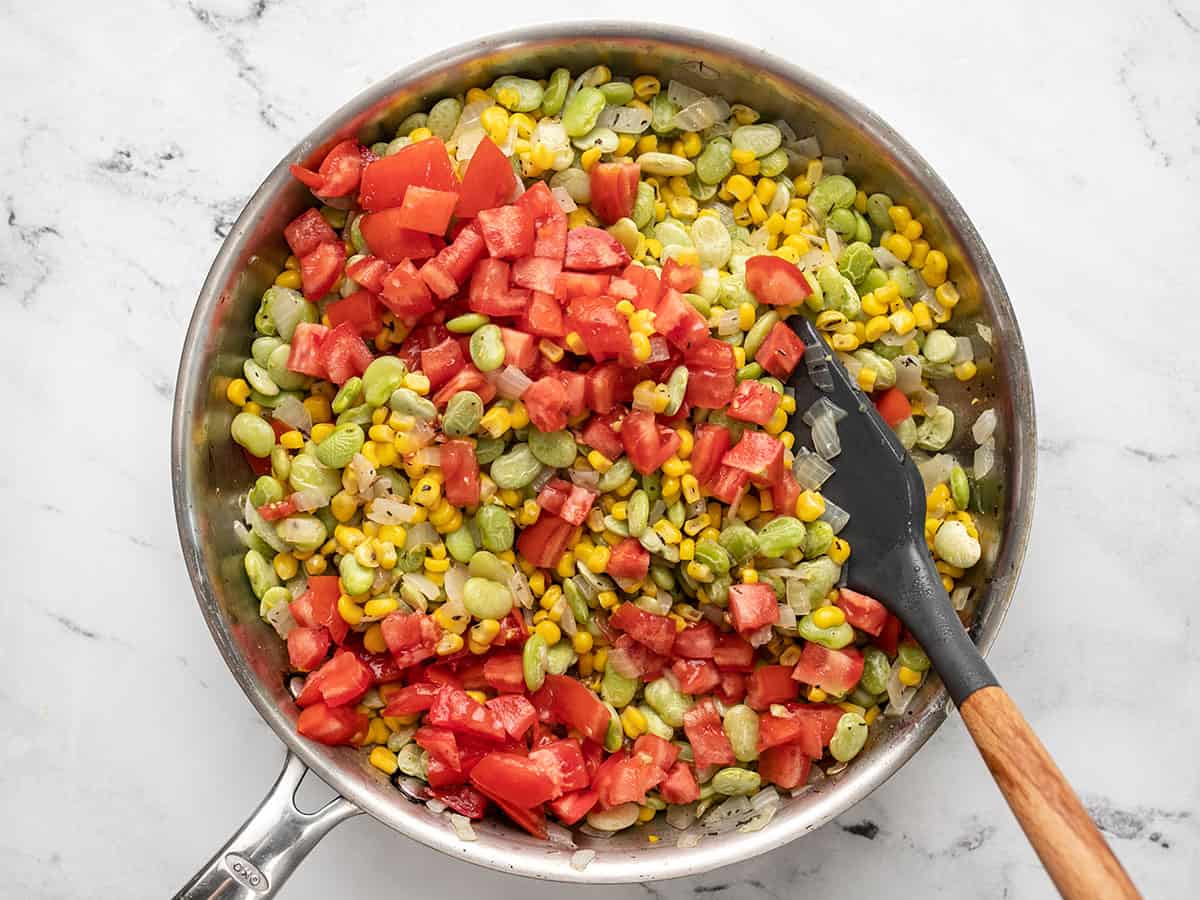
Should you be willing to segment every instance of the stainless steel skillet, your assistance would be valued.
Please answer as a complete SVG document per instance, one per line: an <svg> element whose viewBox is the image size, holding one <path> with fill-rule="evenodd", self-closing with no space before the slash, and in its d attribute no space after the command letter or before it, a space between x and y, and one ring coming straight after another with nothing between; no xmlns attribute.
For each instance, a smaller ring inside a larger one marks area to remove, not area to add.
<svg viewBox="0 0 1200 900"><path fill-rule="evenodd" d="M618 73L656 73L664 82L672 77L747 104L819 138L825 153L844 157L847 170L870 189L886 191L918 212L937 246L945 248L963 299L956 313L957 323L984 323L992 330L994 362L965 394L947 388L945 400L967 411L976 399L998 411L997 452L1002 485L994 514L983 521L984 560L976 574L972 634L982 651L991 646L1011 600L1027 542L1033 506L1036 442L1032 393L1023 342L1003 284L979 236L950 192L925 161L882 120L832 86L766 53L707 34L662 26L580 23L521 30L453 48L398 72L361 94L315 129L278 165L248 203L219 252L197 302L182 353L176 389L172 441L173 492L182 547L197 599L218 648L252 704L287 747L287 764L277 784L243 827L180 892L181 897L259 898L271 896L325 832L360 811L436 850L501 871L539 878L586 883L645 881L692 875L759 855L818 828L862 799L903 765L945 718L946 694L936 680L929 682L903 716L880 720L863 754L848 768L790 800L762 832L729 834L685 850L672 838L648 844L645 826L590 845L598 854L582 872L570 866L571 853L535 840L498 821L480 824L478 841L462 842L439 817L401 794L355 750L314 745L295 734L296 709L285 686L286 651L270 627L262 622L241 570L239 547L232 528L249 473L227 434L231 413L223 387L239 370L249 343L253 311L287 255L281 228L310 202L306 192L287 174L287 164L306 160L348 135L370 143L413 111L506 73L541 74L561 64L577 71L602 61ZM291 802L295 787L309 767L342 796L314 815L300 814ZM960 443L973 416L960 415Z"/></svg>

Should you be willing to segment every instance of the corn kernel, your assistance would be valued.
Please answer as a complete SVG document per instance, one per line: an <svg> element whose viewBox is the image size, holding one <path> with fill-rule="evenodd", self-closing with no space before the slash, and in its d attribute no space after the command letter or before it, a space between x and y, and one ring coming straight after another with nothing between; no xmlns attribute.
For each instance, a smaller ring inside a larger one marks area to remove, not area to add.
<svg viewBox="0 0 1200 900"><path fill-rule="evenodd" d="M398 769L398 764L396 755L384 746L375 746L369 755L369 760L370 764L384 773L389 776L393 775Z"/></svg>
<svg viewBox="0 0 1200 900"><path fill-rule="evenodd" d="M845 623L846 619L843 610L836 606L825 606L819 608L812 613L812 618L813 624L820 628L831 628L839 626Z"/></svg>
<svg viewBox="0 0 1200 900"><path fill-rule="evenodd" d="M589 171L600 159L602 152L599 147L592 147L581 154L580 159L580 163L584 171Z"/></svg>
<svg viewBox="0 0 1200 900"><path fill-rule="evenodd" d="M234 405L238 407L244 407L250 395L250 388L247 382L243 378L232 379L226 390L226 398Z"/></svg>
<svg viewBox="0 0 1200 900"><path fill-rule="evenodd" d="M922 677L921 673L902 665L899 669L898 674L898 679L903 685L911 687L920 684Z"/></svg>
<svg viewBox="0 0 1200 900"><path fill-rule="evenodd" d="M430 382L428 378L424 373L418 372L410 372L404 376L404 386L418 394L423 396L428 394L430 389Z"/></svg>
<svg viewBox="0 0 1200 900"><path fill-rule="evenodd" d="M729 192L739 200L745 202L753 195L754 189L754 183L748 178L740 174L734 174L727 179L725 185Z"/></svg>
<svg viewBox="0 0 1200 900"><path fill-rule="evenodd" d="M625 735L631 739L635 739L645 733L647 724L646 717L635 706L627 705L620 715L620 719ZM652 818L654 810L650 810Z"/></svg>
<svg viewBox="0 0 1200 900"><path fill-rule="evenodd" d="M354 626L360 624L364 616L363 609L353 602L348 595L342 594L339 598L337 606L341 618L349 625Z"/></svg>
<svg viewBox="0 0 1200 900"><path fill-rule="evenodd" d="M664 474L670 476L680 477L691 471L691 464L680 459L676 456L672 456L665 461L662 467Z"/></svg>
<svg viewBox="0 0 1200 900"><path fill-rule="evenodd" d="M275 555L272 562L275 573L283 580L288 580L296 576L299 566L296 557L290 553L283 552Z"/></svg>
<svg viewBox="0 0 1200 900"><path fill-rule="evenodd" d="M679 495L681 487L679 478L674 476L665 476L662 480L661 485L662 497L664 501L669 502L675 499Z"/></svg>
<svg viewBox="0 0 1200 900"><path fill-rule="evenodd" d="M572 645L577 654L581 656L591 651L594 643L594 639L590 633L580 630L575 633L572 637Z"/></svg>
<svg viewBox="0 0 1200 900"><path fill-rule="evenodd" d="M902 335L906 334L917 326L915 316L911 310L906 309L902 309L888 316L892 329L897 334Z"/></svg>
<svg viewBox="0 0 1200 900"><path fill-rule="evenodd" d="M846 562L850 555L851 551L849 543L839 537L834 539L828 551L828 555L832 560L840 565Z"/></svg>
<svg viewBox="0 0 1200 900"><path fill-rule="evenodd" d="M814 686L809 689L806 695L807 699L811 702L818 703L825 701L828 696L824 690Z"/></svg>
<svg viewBox="0 0 1200 900"><path fill-rule="evenodd" d="M805 490L799 496L796 503L796 516L806 523L815 521L825 512L825 502L823 497L818 493L811 490Z"/></svg>
<svg viewBox="0 0 1200 900"><path fill-rule="evenodd" d="M601 591L597 597L597 601L604 609L610 609L618 604L619 598L615 591Z"/></svg>
<svg viewBox="0 0 1200 900"><path fill-rule="evenodd" d="M938 302L947 309L951 309L957 305L960 299L960 295L954 285L949 282L945 282L936 289L935 296Z"/></svg>

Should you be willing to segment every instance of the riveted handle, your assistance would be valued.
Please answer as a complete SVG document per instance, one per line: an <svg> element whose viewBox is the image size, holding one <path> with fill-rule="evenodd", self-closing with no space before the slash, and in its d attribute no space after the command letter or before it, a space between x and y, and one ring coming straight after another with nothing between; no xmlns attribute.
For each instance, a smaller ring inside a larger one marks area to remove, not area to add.
<svg viewBox="0 0 1200 900"><path fill-rule="evenodd" d="M174 900L262 900L275 896L282 885L324 835L341 822L361 813L357 806L338 796L315 813L303 813L295 804L295 794L308 769L300 759L288 752L283 769L267 796L237 832L175 896Z"/></svg>

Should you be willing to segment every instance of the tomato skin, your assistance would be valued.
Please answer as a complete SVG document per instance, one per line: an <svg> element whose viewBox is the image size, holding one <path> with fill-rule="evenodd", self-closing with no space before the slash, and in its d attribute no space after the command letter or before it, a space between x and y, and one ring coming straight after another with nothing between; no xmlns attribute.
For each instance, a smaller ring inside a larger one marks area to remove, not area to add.
<svg viewBox="0 0 1200 900"><path fill-rule="evenodd" d="M784 322L777 322L755 355L755 359L765 371L783 381L787 380L802 358L806 349L803 340Z"/></svg>
<svg viewBox="0 0 1200 900"><path fill-rule="evenodd" d="M383 711L384 716L401 716L426 711L432 707L435 698L440 686L425 681L400 688L396 693L392 695Z"/></svg>
<svg viewBox="0 0 1200 900"><path fill-rule="evenodd" d="M810 772L811 762L798 745L786 745L771 748L761 752L758 761L758 771L763 781L777 785L780 789L790 790L806 783Z"/></svg>
<svg viewBox="0 0 1200 900"><path fill-rule="evenodd" d="M513 259L533 254L535 238L535 228L533 218L520 206L513 204L480 211L476 220L482 233L489 253L492 257Z"/></svg>
<svg viewBox="0 0 1200 900"><path fill-rule="evenodd" d="M818 644L806 643L793 673L794 679L839 696L846 694L859 682L864 666L864 660L860 651L853 647L837 650L831 650Z"/></svg>
<svg viewBox="0 0 1200 900"><path fill-rule="evenodd" d="M323 627L297 627L292 629L287 638L289 661L293 668L300 671L311 671L319 667L328 653L331 643L331 639L328 629Z"/></svg>
<svg viewBox="0 0 1200 900"><path fill-rule="evenodd" d="M484 658L484 677L487 684L499 693L523 693L525 689L521 658L519 654L491 652Z"/></svg>
<svg viewBox="0 0 1200 900"><path fill-rule="evenodd" d="M578 272L567 272L563 271L556 277L554 293L556 299L562 302L567 302L579 297L599 297L606 293L611 277L604 274L593 274Z"/></svg>
<svg viewBox="0 0 1200 900"><path fill-rule="evenodd" d="M799 268L783 259L772 255L751 256L746 262L745 276L747 287L760 302L771 305L791 305L799 303L812 293L812 289L804 275Z"/></svg>
<svg viewBox="0 0 1200 900"><path fill-rule="evenodd" d="M344 643L350 628L337 611L337 603L340 596L339 578L335 575L308 576L308 589L288 605L293 617L299 625L306 627L326 627L334 642L340 645Z"/></svg>
<svg viewBox="0 0 1200 900"><path fill-rule="evenodd" d="M505 364L510 365L527 372L532 370L538 356L536 342L532 335L511 328L500 327L502 341L505 348Z"/></svg>
<svg viewBox="0 0 1200 900"><path fill-rule="evenodd" d="M732 507L738 504L746 492L750 478L749 473L722 464L710 481L706 488L713 497Z"/></svg>
<svg viewBox="0 0 1200 900"><path fill-rule="evenodd" d="M656 309L661 295L661 285L658 276L651 270L639 264L631 263L622 273L622 279L634 285L636 289L636 296L631 299L637 309Z"/></svg>
<svg viewBox="0 0 1200 900"><path fill-rule="evenodd" d="M585 400L587 408L597 413L607 413L615 407L624 377L622 368L617 362L596 365L586 373ZM611 460L616 456L609 456Z"/></svg>
<svg viewBox="0 0 1200 900"><path fill-rule="evenodd" d="M319 300L333 287L341 273L346 258L345 247L340 241L322 243L299 259L303 293L306 299L313 301Z"/></svg>
<svg viewBox="0 0 1200 900"><path fill-rule="evenodd" d="M480 481L480 472L473 445L465 440L451 440L441 445L441 467L444 477L443 491L446 501L457 507L472 508L479 504L481 486Z"/></svg>
<svg viewBox="0 0 1200 900"><path fill-rule="evenodd" d="M549 709L557 720L578 731L589 740L602 744L610 722L610 715L607 708L599 698L580 682L570 676L546 675L545 683L535 696L535 706L541 705Z"/></svg>
<svg viewBox="0 0 1200 900"><path fill-rule="evenodd" d="M728 428L719 425L703 424L695 429L693 450L690 458L693 473L702 487L707 487L716 475L731 444L731 435Z"/></svg>
<svg viewBox="0 0 1200 900"><path fill-rule="evenodd" d="M363 374L374 357L372 353L360 336L354 326L346 321L326 333L321 342L318 353L321 364L328 379L335 384L341 385L351 377Z"/></svg>
<svg viewBox="0 0 1200 900"><path fill-rule="evenodd" d="M360 335L368 339L374 338L382 326L378 301L370 292L363 290L326 305L326 313L332 326L336 326L346 321L354 325Z"/></svg>
<svg viewBox="0 0 1200 900"><path fill-rule="evenodd" d="M626 266L630 261L629 254L618 240L605 230L589 226L582 226L568 230L567 234L564 264L566 268L578 271L591 272Z"/></svg>
<svg viewBox="0 0 1200 900"><path fill-rule="evenodd" d="M666 772L672 768L678 758L680 751L676 745L654 734L646 733L637 738L633 746L633 756L647 758L652 765Z"/></svg>
<svg viewBox="0 0 1200 900"><path fill-rule="evenodd" d="M367 256L347 265L346 273L349 278L370 292L376 294L381 290L383 278L391 271L392 267L385 260L372 256Z"/></svg>
<svg viewBox="0 0 1200 900"><path fill-rule="evenodd" d="M516 176L509 161L489 137L484 137L469 162L459 190L459 202L455 212L461 218L476 217L481 210L490 209L508 202L516 189ZM440 145L441 141L431 141Z"/></svg>
<svg viewBox="0 0 1200 900"><path fill-rule="evenodd" d="M629 754L624 749L606 759L594 777L592 787L597 792L599 807L610 808L629 802L643 803L647 791L656 786L666 775L663 770L649 762L649 757Z"/></svg>
<svg viewBox="0 0 1200 900"><path fill-rule="evenodd" d="M880 602L869 596L846 588L841 588L836 605L842 609L848 622L855 628L877 637L881 634L888 619L888 611Z"/></svg>
<svg viewBox="0 0 1200 900"><path fill-rule="evenodd" d="M897 653L901 627L900 619L889 612L886 620L875 642L876 646L883 651L890 657L895 657Z"/></svg>
<svg viewBox="0 0 1200 900"><path fill-rule="evenodd" d="M706 697L691 707L684 715L684 730L693 750L694 764L701 768L711 765L729 765L735 762L733 750L724 730L721 717L712 699Z"/></svg>
<svg viewBox="0 0 1200 900"><path fill-rule="evenodd" d="M680 690L685 694L696 695L703 695L709 693L720 684L720 674L714 663L710 660L700 660L678 659L671 665L671 670L679 683ZM788 674L790 679L790 668Z"/></svg>
<svg viewBox="0 0 1200 900"><path fill-rule="evenodd" d="M441 239L424 232L405 227L402 223L405 217L402 209L388 209L364 215L360 220L359 228L373 255L395 265L407 259L418 260L434 257L444 247Z"/></svg>
<svg viewBox="0 0 1200 900"><path fill-rule="evenodd" d="M411 185L405 193L398 220L401 226L412 230L440 236L445 233L459 198L456 192L433 189L418 185Z"/></svg>
<svg viewBox="0 0 1200 900"><path fill-rule="evenodd" d="M779 607L774 590L771 585L764 582L733 585L729 591L729 608L734 626L739 633L748 634L768 625L773 625L779 621Z"/></svg>
<svg viewBox="0 0 1200 900"><path fill-rule="evenodd" d="M727 706L741 702L747 695L747 677L744 673L724 670L720 672L721 680L719 685L714 691L714 696Z"/></svg>
<svg viewBox="0 0 1200 900"><path fill-rule="evenodd" d="M630 537L621 541L611 549L607 570L608 574L615 577L627 578L635 580L645 578L649 568L649 554L637 539Z"/></svg>
<svg viewBox="0 0 1200 900"><path fill-rule="evenodd" d="M593 789L583 789L563 796L552 801L547 804L552 813L566 826L573 825L582 819L598 802L598 795Z"/></svg>
<svg viewBox="0 0 1200 900"><path fill-rule="evenodd" d="M320 358L320 345L330 330L325 326L313 323L301 322L296 326L291 343L291 349L287 363L288 370L323 379L328 377Z"/></svg>
<svg viewBox="0 0 1200 900"><path fill-rule="evenodd" d="M431 791L435 797L443 802L450 809L473 820L482 819L487 810L488 800L482 793L469 785L458 786L451 786L440 788L435 788Z"/></svg>
<svg viewBox="0 0 1200 900"><path fill-rule="evenodd" d="M911 405L904 393L897 388L893 387L879 394L874 400L876 408L880 415L889 426L894 427L912 415Z"/></svg>
<svg viewBox="0 0 1200 900"><path fill-rule="evenodd" d="M302 735L312 740L328 745L354 744L366 733L368 724L367 716L350 707L342 707L332 708L323 703L317 703L302 710L297 721L297 731Z"/></svg>
<svg viewBox="0 0 1200 900"><path fill-rule="evenodd" d="M736 386L736 366L732 347L724 342L707 337L694 343L687 349L685 357L689 372L689 380L686 398L688 404L697 408L720 409L729 404Z"/></svg>
<svg viewBox="0 0 1200 900"><path fill-rule="evenodd" d="M565 387L561 381L551 376L544 376L536 381L527 388L521 398L527 409L531 423L540 431L547 432L562 430L566 427L569 404Z"/></svg>
<svg viewBox="0 0 1200 900"><path fill-rule="evenodd" d="M280 520L296 513L297 511L295 503L290 496L283 500L266 504L257 508L259 514L266 522L271 522Z"/></svg>
<svg viewBox="0 0 1200 900"><path fill-rule="evenodd" d="M519 694L505 694L486 701L485 706L497 716L503 724L505 730L512 739L519 741L537 719L536 711L527 698ZM582 767L582 758L579 763Z"/></svg>
<svg viewBox="0 0 1200 900"><path fill-rule="evenodd" d="M567 413L569 420L579 416L585 411L585 391L586 383L585 376L579 372L559 370L553 373L553 377L557 378L564 387L567 399Z"/></svg>
<svg viewBox="0 0 1200 900"><path fill-rule="evenodd" d="M788 702L797 698L799 691L797 683L791 678L793 667L781 665L766 665L757 667L750 675L748 681L747 705L760 712L768 709L772 704Z"/></svg>
<svg viewBox="0 0 1200 900"><path fill-rule="evenodd" d="M622 218L630 216L635 202L640 178L640 166L636 163L596 163L590 171L591 209L600 220L610 225Z"/></svg>
<svg viewBox="0 0 1200 900"><path fill-rule="evenodd" d="M772 488L772 500L774 508L782 515L795 515L797 502L802 492L801 487L794 476L790 471L784 470Z"/></svg>
<svg viewBox="0 0 1200 900"><path fill-rule="evenodd" d="M674 656L692 659L712 659L717 641L717 632L713 623L706 620L699 623L690 625L675 635L672 652Z"/></svg>
<svg viewBox="0 0 1200 900"><path fill-rule="evenodd" d="M632 344L627 320L616 308L616 302L607 297L590 297L573 299L568 309L568 327L579 334L589 354L598 362L615 357L628 358L632 356Z"/></svg>
<svg viewBox="0 0 1200 900"><path fill-rule="evenodd" d="M340 651L307 678L304 688L296 700L299 706L309 706L320 701L330 707L344 706L356 702L374 683L374 677L364 664L352 653Z"/></svg>
<svg viewBox="0 0 1200 900"><path fill-rule="evenodd" d="M402 669L434 656L434 648L440 636L440 630L430 616L418 613L407 614L396 612L384 618L381 624L383 636L389 650Z"/></svg>
<svg viewBox="0 0 1200 900"><path fill-rule="evenodd" d="M405 259L395 266L383 280L381 285L380 300L396 316L403 319L415 319L433 310L434 304L431 291L411 261Z"/></svg>
<svg viewBox="0 0 1200 900"><path fill-rule="evenodd" d="M654 414L648 411L638 410L627 415L624 419L621 430L621 440L627 456L636 470L642 474L648 474L661 468L664 462L676 453L680 445L679 435L672 429L657 424Z"/></svg>
<svg viewBox="0 0 1200 900"><path fill-rule="evenodd" d="M683 762L677 762L671 768L664 779L658 786L658 792L664 801L671 804L685 804L693 802L699 798L700 790L690 766Z"/></svg>
<svg viewBox="0 0 1200 900"><path fill-rule="evenodd" d="M428 726L423 726L415 732L414 739L417 744L429 752L430 756L452 769L462 771L462 762L455 733L447 729Z"/></svg>
<svg viewBox="0 0 1200 900"><path fill-rule="evenodd" d="M543 514L533 524L522 529L517 539L518 553L536 566L543 568L554 567L562 555L576 527L556 516Z"/></svg>
<svg viewBox="0 0 1200 900"><path fill-rule="evenodd" d="M672 652L676 633L674 621L666 617L647 612L631 603L624 603L610 616L609 623L612 627L627 633L634 639L658 654L665 656Z"/></svg>
<svg viewBox="0 0 1200 900"><path fill-rule="evenodd" d="M782 400L782 396L769 386L755 380L749 379L738 384L728 408L728 415L736 419L764 426L768 424Z"/></svg>
<svg viewBox="0 0 1200 900"><path fill-rule="evenodd" d="M359 201L360 208L371 212L401 206L409 186L416 185L441 191L456 192L459 186L444 144L437 140L427 140L408 145L396 153L370 162L362 171Z"/></svg>
<svg viewBox="0 0 1200 900"><path fill-rule="evenodd" d="M309 208L290 222L284 229L285 239L292 252L298 259L306 255L324 243L331 243L339 241L337 235L316 208Z"/></svg>
<svg viewBox="0 0 1200 900"><path fill-rule="evenodd" d="M486 245L477 225L473 222L455 236L453 242L439 251L436 256L421 268L421 275L434 293L442 299L446 299L454 295L462 284L466 282L476 264L486 254Z"/></svg>
<svg viewBox="0 0 1200 900"><path fill-rule="evenodd" d="M429 378L431 389L435 391L449 380L453 375L464 367L466 360L460 344L453 338L448 337L433 347L421 349L419 355L421 371Z"/></svg>
<svg viewBox="0 0 1200 900"><path fill-rule="evenodd" d="M530 809L554 797L554 781L537 764L526 757L517 754L497 751L487 754L476 765L470 775L471 783L490 796L516 807Z"/></svg>

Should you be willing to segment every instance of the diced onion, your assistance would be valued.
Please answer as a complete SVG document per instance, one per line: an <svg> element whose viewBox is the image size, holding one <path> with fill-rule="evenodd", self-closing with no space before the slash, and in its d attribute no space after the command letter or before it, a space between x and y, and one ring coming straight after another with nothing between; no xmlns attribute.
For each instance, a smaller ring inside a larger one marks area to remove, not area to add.
<svg viewBox="0 0 1200 900"><path fill-rule="evenodd" d="M547 840L549 844L562 848L573 849L577 846L570 831L561 825L551 822L546 823Z"/></svg>
<svg viewBox="0 0 1200 900"><path fill-rule="evenodd" d="M715 326L718 335L723 336L732 335L740 330L739 319L739 311L736 309L730 309L719 315L716 320Z"/></svg>
<svg viewBox="0 0 1200 900"><path fill-rule="evenodd" d="M414 461L419 465L427 467L441 467L441 448L434 446L426 446L417 451L414 456Z"/></svg>
<svg viewBox="0 0 1200 900"><path fill-rule="evenodd" d="M836 259L840 257L842 252L843 246L840 236L831 228L825 228L825 235L828 247L828 252Z"/></svg>
<svg viewBox="0 0 1200 900"><path fill-rule="evenodd" d="M834 467L823 458L804 447L799 447L792 468L793 473L801 487L807 490L817 491L835 472Z"/></svg>
<svg viewBox="0 0 1200 900"><path fill-rule="evenodd" d="M956 346L956 350L954 355L950 361L953 366L963 362L974 360L974 350L970 338L961 336L955 337Z"/></svg>
<svg viewBox="0 0 1200 900"><path fill-rule="evenodd" d="M416 506L404 503L393 497L383 497L374 500L371 504L371 509L366 515L367 520L382 524L410 524L418 514L418 510Z"/></svg>
<svg viewBox="0 0 1200 900"><path fill-rule="evenodd" d="M966 608L971 591L971 587L966 585L962 585L955 588L950 597L953 606L956 611L961 611Z"/></svg>
<svg viewBox="0 0 1200 900"><path fill-rule="evenodd" d="M904 266L902 261L890 251L882 247L876 247L871 250L879 267L885 270L890 270Z"/></svg>
<svg viewBox="0 0 1200 900"><path fill-rule="evenodd" d="M593 489L597 487L599 479L599 473L593 470L582 470L572 469L569 474L570 480L576 485Z"/></svg>
<svg viewBox="0 0 1200 900"><path fill-rule="evenodd" d="M730 105L720 97L703 97L695 102L681 108L676 114L672 123L675 128L685 131L702 131L730 116Z"/></svg>
<svg viewBox="0 0 1200 900"><path fill-rule="evenodd" d="M651 348L651 355L646 359L645 364L652 364L663 361L670 358L670 346L666 340L661 335L655 334L650 337L649 341Z"/></svg>
<svg viewBox="0 0 1200 900"><path fill-rule="evenodd" d="M791 143L790 148L799 155L808 159L814 159L821 156L821 147L818 139L814 136L810 136L795 141Z"/></svg>
<svg viewBox="0 0 1200 900"><path fill-rule="evenodd" d="M306 435L310 433L313 425L311 415L308 410L299 399L289 394L282 398L273 410L273 417L294 429L301 431Z"/></svg>
<svg viewBox="0 0 1200 900"><path fill-rule="evenodd" d="M826 393L832 392L834 385L833 378L825 352L819 347L814 345L807 348L804 355L807 372L815 387Z"/></svg>
<svg viewBox="0 0 1200 900"><path fill-rule="evenodd" d="M668 99L679 108L684 108L704 98L704 93L684 83L672 79L668 84Z"/></svg>
<svg viewBox="0 0 1200 900"><path fill-rule="evenodd" d="M819 248L813 248L800 257L798 264L802 269L811 270L819 269L835 263L836 261L831 254Z"/></svg>
<svg viewBox="0 0 1200 900"><path fill-rule="evenodd" d="M811 427L815 424L817 418L822 415L830 415L835 423L842 421L847 415L846 411L825 397L820 397L802 414L802 421Z"/></svg>
<svg viewBox="0 0 1200 900"><path fill-rule="evenodd" d="M431 546L438 543L440 539L434 526L429 521L424 521L409 529L406 536L405 550L409 551L420 546Z"/></svg>
<svg viewBox="0 0 1200 900"><path fill-rule="evenodd" d="M780 131L782 140L785 144L791 144L797 141L797 136L794 130L789 123L782 119L777 119L772 122Z"/></svg>
<svg viewBox="0 0 1200 900"><path fill-rule="evenodd" d="M973 460L973 472L976 479L982 479L990 473L995 463L995 445L994 438L989 438L976 449Z"/></svg>
<svg viewBox="0 0 1200 900"><path fill-rule="evenodd" d="M917 692L917 687L906 687L901 682L899 676L901 665L898 659L893 664L886 686L889 702L884 714L895 717L903 714Z"/></svg>
<svg viewBox="0 0 1200 900"><path fill-rule="evenodd" d="M955 462L954 457L948 454L938 454L918 464L918 470L922 478L927 493L935 487L948 481Z"/></svg>
<svg viewBox="0 0 1200 900"><path fill-rule="evenodd" d="M597 121L597 126L609 128L618 133L633 134L642 134L649 126L653 117L649 112L633 107L606 107L601 113Z"/></svg>
<svg viewBox="0 0 1200 900"><path fill-rule="evenodd" d="M576 203L566 189L560 186L551 188L551 192L557 201L561 209L565 213L569 213L574 211L579 208Z"/></svg>
<svg viewBox="0 0 1200 900"><path fill-rule="evenodd" d="M687 804L670 804L666 810L665 819L668 825L678 830L683 831L689 828L695 821L695 803Z"/></svg>
<svg viewBox="0 0 1200 900"><path fill-rule="evenodd" d="M300 512L310 512L325 506L328 501L325 493L317 490L308 489L306 490L298 491L291 494L291 499L296 508Z"/></svg>
<svg viewBox="0 0 1200 900"><path fill-rule="evenodd" d="M441 588L426 576L416 573L405 573L401 579L406 586L410 585L416 590L429 600L434 600L441 594Z"/></svg>
<svg viewBox="0 0 1200 900"><path fill-rule="evenodd" d="M914 403L919 404L923 407L926 415L932 414L939 406L939 396L935 391L922 387L914 391L909 395L909 399Z"/></svg>
<svg viewBox="0 0 1200 900"><path fill-rule="evenodd" d="M535 603L532 591L524 572L517 568L509 582L509 588L512 593L515 600L525 609L532 609Z"/></svg>
<svg viewBox="0 0 1200 900"><path fill-rule="evenodd" d="M427 801L426 804L427 809L436 814L439 814L447 809L446 803L435 797Z"/></svg>
<svg viewBox="0 0 1200 900"><path fill-rule="evenodd" d="M893 331L889 331L880 336L880 341L888 346L901 346L915 338L916 333L916 329L912 329L904 334L898 334Z"/></svg>
<svg viewBox="0 0 1200 900"><path fill-rule="evenodd" d="M578 871L584 871L597 855L595 850L587 849L576 850L569 861L572 868Z"/></svg>
<svg viewBox="0 0 1200 900"><path fill-rule="evenodd" d="M893 359L893 364L896 374L896 380L895 387L907 396L911 394L922 386L922 365L919 356L903 355Z"/></svg>
<svg viewBox="0 0 1200 900"><path fill-rule="evenodd" d="M822 156L822 166L823 174L828 175L840 175L844 174L844 166L845 162L841 157L827 156Z"/></svg>
<svg viewBox="0 0 1200 900"><path fill-rule="evenodd" d="M696 847L700 843L701 835L694 832L686 832L681 834L676 843L676 847L680 849L688 849Z"/></svg>
<svg viewBox="0 0 1200 900"><path fill-rule="evenodd" d="M977 323L977 330L982 339L991 347L993 344L993 333L990 327L982 323Z"/></svg>
<svg viewBox="0 0 1200 900"><path fill-rule="evenodd" d="M837 430L835 417L830 412L823 412L814 421L812 425L812 438L815 452L826 460L836 457L841 451L840 439Z"/></svg>
<svg viewBox="0 0 1200 900"><path fill-rule="evenodd" d="M773 625L765 625L749 634L747 641L754 647L761 647L768 643L773 637Z"/></svg>
<svg viewBox="0 0 1200 900"><path fill-rule="evenodd" d="M532 381L525 373L515 366L508 365L488 378L496 388L498 394L506 399L519 399L531 385Z"/></svg>
<svg viewBox="0 0 1200 900"><path fill-rule="evenodd" d="M798 623L796 613L789 604L781 603L778 606L778 618L777 627L786 631L796 630Z"/></svg>
<svg viewBox="0 0 1200 900"><path fill-rule="evenodd" d="M811 604L806 583L802 579L793 578L785 581L785 592L788 604L796 615L802 616L811 612Z"/></svg>
<svg viewBox="0 0 1200 900"><path fill-rule="evenodd" d="M843 509L833 502L827 497L825 497L825 508L819 519L828 523L832 529L835 535L842 531L850 519L850 513Z"/></svg>
<svg viewBox="0 0 1200 900"><path fill-rule="evenodd" d="M987 409L980 414L972 426L972 436L977 444L982 444L994 435L997 423L997 417L994 409Z"/></svg>
<svg viewBox="0 0 1200 900"><path fill-rule="evenodd" d="M289 603L278 603L267 611L264 618L274 629L281 639L286 639L290 633L297 625L292 615Z"/></svg>
<svg viewBox="0 0 1200 900"><path fill-rule="evenodd" d="M556 476L557 470L548 466L542 466L538 473L534 478L530 485L535 492L539 492L546 484Z"/></svg>
<svg viewBox="0 0 1200 900"><path fill-rule="evenodd" d="M473 841L477 840L477 835L471 824L470 820L467 817L457 813L452 813L449 817L449 821L452 828L458 838L463 841Z"/></svg>
<svg viewBox="0 0 1200 900"><path fill-rule="evenodd" d="M465 584L469 576L467 568L460 563L456 563L445 573L444 582L444 587L448 598L453 601L463 601Z"/></svg>
<svg viewBox="0 0 1200 900"><path fill-rule="evenodd" d="M713 834L723 834L734 830L741 821L751 814L752 807L749 799L744 796L734 796L727 799L712 809L702 820L702 824L706 833Z"/></svg>

